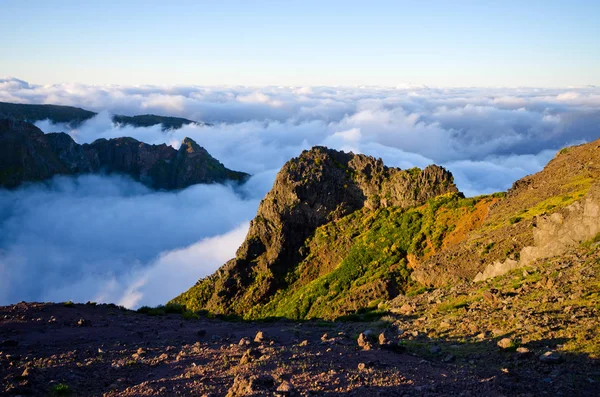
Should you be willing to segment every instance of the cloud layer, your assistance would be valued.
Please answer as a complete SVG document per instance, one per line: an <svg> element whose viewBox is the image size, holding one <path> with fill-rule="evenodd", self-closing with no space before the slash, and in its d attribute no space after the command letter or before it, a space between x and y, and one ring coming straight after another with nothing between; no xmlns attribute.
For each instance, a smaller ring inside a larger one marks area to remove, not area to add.
<svg viewBox="0 0 600 397"><path fill-rule="evenodd" d="M247 87L142 87L64 85L38 86L14 79L0 80L0 101L73 105L100 112L97 116L73 130L44 121L37 124L44 132L65 131L81 144L102 137L132 136L147 143L167 143L176 147L186 135L194 139L228 167L255 175L242 189L219 186L195 186L177 193L154 193L129 180L113 177L56 178L51 184L30 186L14 192L0 192L0 303L28 300L96 299L121 302L129 306L160 303L189 287L196 278L209 273L234 254L261 198L270 187L276 173L284 162L315 144L379 156L389 165L405 168L436 163L451 169L459 187L468 196L507 189L518 178L540 170L561 146L598 139L600 120L600 88L588 87L565 89L439 89L405 86L396 88L284 87L251 88ZM147 128L119 127L110 121L113 113L132 115L154 113L213 123L209 126L189 125L178 130L162 131L159 125Z"/></svg>
<svg viewBox="0 0 600 397"><path fill-rule="evenodd" d="M0 190L0 284L0 304L22 300L60 301L70 299L78 301L94 300L126 303L130 306L163 303L193 284L195 280L212 272L227 259L234 256L236 248L243 240L248 221L253 217L258 203L258 197L249 195L244 198L230 187L221 185L196 185L176 193L152 192L142 185L124 177L87 175L76 178L58 177L45 184L34 184L15 191Z"/></svg>

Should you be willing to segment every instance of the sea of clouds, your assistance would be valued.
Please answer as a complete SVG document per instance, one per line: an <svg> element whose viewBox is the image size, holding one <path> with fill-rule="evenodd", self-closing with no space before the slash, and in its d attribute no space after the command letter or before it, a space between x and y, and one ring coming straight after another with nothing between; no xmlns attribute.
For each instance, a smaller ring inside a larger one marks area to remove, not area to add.
<svg viewBox="0 0 600 397"><path fill-rule="evenodd" d="M600 134L600 87L583 87L564 89L522 88L462 88L442 89L405 85L394 88L370 87L203 87L189 86L155 87L92 86L69 84L39 86L15 79L0 80L0 102L43 103L77 106L100 113L74 129L44 121L36 123L44 132L65 131L81 144L100 138L131 136L148 143L167 143L177 148L184 137L191 137L229 168L250 173L254 176L243 186L197 185L178 192L154 192L127 178L115 176L60 177L43 184L28 185L15 191L0 190L0 305L23 300L93 300L118 303L129 307L164 303L234 256L261 199L270 188L278 169L290 158L316 144L381 157L387 165L404 168L439 163L453 172L458 187L468 196L506 190L517 178L539 171L561 147L597 139ZM114 125L111 114L151 114L184 117L211 125L191 124L177 130L162 131L161 126L142 128Z"/></svg>

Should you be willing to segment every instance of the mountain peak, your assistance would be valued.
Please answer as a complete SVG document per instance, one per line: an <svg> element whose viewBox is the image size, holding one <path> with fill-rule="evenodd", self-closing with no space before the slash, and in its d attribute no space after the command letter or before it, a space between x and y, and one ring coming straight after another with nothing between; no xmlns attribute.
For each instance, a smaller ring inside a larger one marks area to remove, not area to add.
<svg viewBox="0 0 600 397"><path fill-rule="evenodd" d="M204 280L175 300L193 309L205 309L225 313L247 314L249 309L266 302L279 290L286 287L288 278L307 254L303 247L307 238L321 225L337 220L362 208L373 209L391 206L406 208L424 203L428 199L445 193L458 192L451 174L440 166L430 166L422 170L418 169L404 170L386 167L381 159L359 154L347 153L320 146L316 146L287 162L279 172L271 190L261 202L244 242L238 250L235 258L226 264L214 275Z"/></svg>
<svg viewBox="0 0 600 397"><path fill-rule="evenodd" d="M185 137L182 142L180 147L180 151L184 151L188 153L189 154L195 153L199 153L208 154L208 152L201 146L195 142L192 138L186 137Z"/></svg>

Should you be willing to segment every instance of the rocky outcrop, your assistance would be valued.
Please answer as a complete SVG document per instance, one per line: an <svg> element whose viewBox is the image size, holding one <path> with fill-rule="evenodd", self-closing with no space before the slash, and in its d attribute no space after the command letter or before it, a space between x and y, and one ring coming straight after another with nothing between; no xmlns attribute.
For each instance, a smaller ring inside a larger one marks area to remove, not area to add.
<svg viewBox="0 0 600 397"><path fill-rule="evenodd" d="M229 170L205 150L189 138L185 138L179 150L166 145L150 145L131 138L100 139L90 144L79 145L66 133L54 133L46 134L30 123L8 119L0 119L0 187L13 188L26 181L37 181L46 179L59 174L74 175L97 172L126 174L154 189L180 189L198 183L220 183L228 181L243 181L249 176L245 173Z"/></svg>
<svg viewBox="0 0 600 397"><path fill-rule="evenodd" d="M539 259L543 259L561 255L580 244L597 236L600 232L600 185L593 185L584 198L552 214L537 216L533 224L533 231L534 245L524 247L520 252L519 261L509 258L504 261L497 261L487 266L483 272L478 273L474 280L476 282L503 275L515 269L530 265Z"/></svg>
<svg viewBox="0 0 600 397"><path fill-rule="evenodd" d="M212 276L199 282L195 287L174 300L196 309L205 308L216 312L242 314L251 307L267 302L272 295L286 286L286 278L306 255L305 242L318 226L341 218L363 207L371 209L392 206L405 208L421 204L430 198L449 192L457 192L452 175L442 167L430 166L422 170L417 169L405 170L386 167L382 161L369 156L341 152L321 147L316 147L285 163L277 176L272 189L261 202L256 216L251 223L246 239L237 252L236 257L227 263Z"/></svg>

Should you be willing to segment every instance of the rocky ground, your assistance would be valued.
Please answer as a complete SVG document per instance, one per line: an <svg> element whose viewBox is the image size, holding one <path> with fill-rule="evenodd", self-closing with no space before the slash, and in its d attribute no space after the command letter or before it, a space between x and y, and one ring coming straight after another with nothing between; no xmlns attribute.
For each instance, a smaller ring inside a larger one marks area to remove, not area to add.
<svg viewBox="0 0 600 397"><path fill-rule="evenodd" d="M0 308L0 395L70 395L93 396L179 395L216 396L270 395L281 396L335 395L384 396L391 395L470 396L599 395L598 363L584 355L567 355L553 350L547 355L542 346L527 350L498 347L492 336L485 336L478 342L433 338L415 329L399 329L412 315L393 314L373 322L301 322L278 321L269 323L249 322L231 322L208 318L186 319L177 314L150 316L111 305L21 303Z"/></svg>

